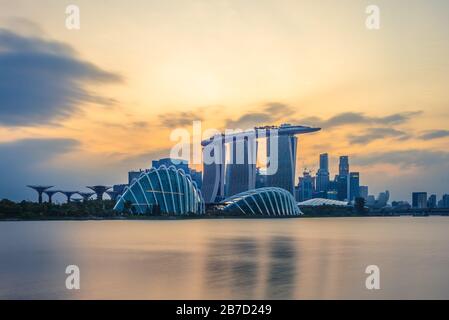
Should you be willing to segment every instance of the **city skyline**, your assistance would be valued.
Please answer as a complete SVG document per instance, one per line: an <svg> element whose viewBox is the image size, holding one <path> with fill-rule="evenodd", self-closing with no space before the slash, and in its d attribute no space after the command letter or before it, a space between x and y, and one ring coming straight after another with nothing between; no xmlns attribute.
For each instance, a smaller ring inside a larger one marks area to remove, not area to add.
<svg viewBox="0 0 449 320"><path fill-rule="evenodd" d="M441 1L414 2L404 1L377 1L382 13L382 28L377 31L368 31L364 25L366 2L356 1L344 4L287 1L280 7L273 0L256 4L249 2L177 3L175 11L172 5L140 1L131 7L119 1L108 2L76 1L81 10L81 30L67 30L64 25L65 5L59 1L0 1L0 67L3 71L0 75L0 198L35 200L35 192L23 186L35 183L54 185L69 191L94 183L110 185L126 181L127 171L150 167L151 160L168 157L171 145L170 134L176 128L190 128L193 120L201 120L205 129L246 128L268 124L295 123L323 127L322 131L300 141L297 151L295 185L304 168L318 168L317 159L320 153L329 153L329 171L334 174L338 171L338 156L347 155L352 159L350 171L361 172L361 185L369 185L371 195L390 189L393 200L409 200L413 191L424 190L441 198L449 188L448 111L449 96L446 89L449 75L446 13L449 3ZM20 83L23 74L28 82Z"/></svg>

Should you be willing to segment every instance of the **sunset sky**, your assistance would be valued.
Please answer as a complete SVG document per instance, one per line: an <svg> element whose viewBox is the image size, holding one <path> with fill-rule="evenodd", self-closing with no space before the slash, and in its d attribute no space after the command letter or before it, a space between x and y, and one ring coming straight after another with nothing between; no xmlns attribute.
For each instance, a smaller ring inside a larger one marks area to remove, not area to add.
<svg viewBox="0 0 449 320"><path fill-rule="evenodd" d="M449 192L449 2L445 0L342 1L256 0L224 1L214 0L122 1L0 0L0 198L35 199L35 194L25 188L26 184L55 184L58 189L81 190L85 185L126 183L128 170L150 167L152 159L168 156L173 143L169 139L171 131L177 128L191 129L193 120L201 120L203 129L248 128L256 125L288 123L321 126L321 132L300 137L297 172L307 168L317 171L319 153L330 153L332 176L337 173L338 155L350 155L351 171L361 171L361 184L369 185L371 195L389 189L393 200L410 200L412 191L426 191L439 195ZM379 5L381 16L381 30L367 30L365 8L371 4ZM67 30L65 9L71 3L80 7L81 30Z"/></svg>

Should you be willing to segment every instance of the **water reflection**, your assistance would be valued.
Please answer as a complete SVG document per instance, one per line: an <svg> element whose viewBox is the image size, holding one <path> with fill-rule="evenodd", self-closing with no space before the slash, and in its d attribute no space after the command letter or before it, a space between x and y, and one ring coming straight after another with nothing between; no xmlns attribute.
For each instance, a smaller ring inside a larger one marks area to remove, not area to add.
<svg viewBox="0 0 449 320"><path fill-rule="evenodd" d="M225 297L248 299L268 298L275 299L287 299L293 297L295 286L296 264L297 254L293 238L275 236L266 241L262 241L247 237L229 238L215 238L210 241L205 259L206 263L203 287L206 292L214 291L214 295Z"/></svg>
<svg viewBox="0 0 449 320"><path fill-rule="evenodd" d="M267 278L266 298L273 299L289 299L293 297L295 286L296 267L297 252L294 243L293 244L294 239L290 237L273 237L270 242L270 250L268 273Z"/></svg>

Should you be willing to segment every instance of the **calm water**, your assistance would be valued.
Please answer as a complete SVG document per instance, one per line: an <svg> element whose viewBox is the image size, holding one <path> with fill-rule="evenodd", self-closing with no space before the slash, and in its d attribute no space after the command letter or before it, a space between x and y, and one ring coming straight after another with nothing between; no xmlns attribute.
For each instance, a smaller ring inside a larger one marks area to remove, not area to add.
<svg viewBox="0 0 449 320"><path fill-rule="evenodd" d="M37 299L92 299L266 299L338 299L359 298L368 299L391 298L449 298L449 218L437 217L414 218L403 217L399 218L361 218L270 220L235 220L56 222L0 222L0 298ZM81 272L81 290L75 292L65 289L65 267L72 264L79 265ZM365 287L365 267L372 264L379 265L381 272L381 291L368 291Z"/></svg>

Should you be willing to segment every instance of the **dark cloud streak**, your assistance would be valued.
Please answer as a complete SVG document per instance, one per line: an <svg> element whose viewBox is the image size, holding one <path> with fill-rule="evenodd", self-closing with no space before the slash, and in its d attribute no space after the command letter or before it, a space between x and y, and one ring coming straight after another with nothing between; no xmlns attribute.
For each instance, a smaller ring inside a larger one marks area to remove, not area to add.
<svg viewBox="0 0 449 320"><path fill-rule="evenodd" d="M114 103L113 99L96 95L86 90L85 86L90 83L110 83L123 81L121 76L101 69L89 62L81 60L74 49L66 44L35 37L26 37L1 28L0 31L0 124L6 126L30 126L54 123L58 120L66 118L77 112L81 103L94 103L104 105L110 105Z"/></svg>

